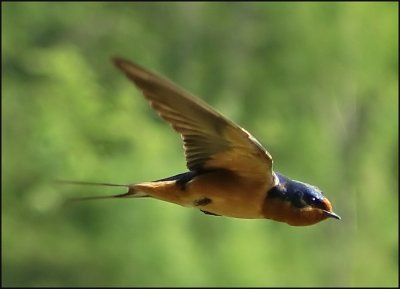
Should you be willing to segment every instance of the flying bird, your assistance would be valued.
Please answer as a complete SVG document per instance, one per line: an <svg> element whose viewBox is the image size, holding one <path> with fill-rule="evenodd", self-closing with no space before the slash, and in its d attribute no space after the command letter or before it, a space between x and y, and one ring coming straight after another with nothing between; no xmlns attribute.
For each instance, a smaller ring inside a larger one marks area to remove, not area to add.
<svg viewBox="0 0 400 289"><path fill-rule="evenodd" d="M209 215L249 219L269 219L295 226L312 225L329 218L341 219L333 212L331 203L317 187L291 179L273 170L273 160L271 155L254 136L231 120L225 117L206 103L167 79L147 70L132 62L121 58L114 58L113 62L139 89L155 111L179 133L183 141L183 145L188 171L177 175L153 181L124 185L105 183L66 181L75 184L126 187L128 191L122 194L107 196L100 196L77 198L73 200L88 200L110 198L138 198L149 197L183 206L196 208Z"/></svg>

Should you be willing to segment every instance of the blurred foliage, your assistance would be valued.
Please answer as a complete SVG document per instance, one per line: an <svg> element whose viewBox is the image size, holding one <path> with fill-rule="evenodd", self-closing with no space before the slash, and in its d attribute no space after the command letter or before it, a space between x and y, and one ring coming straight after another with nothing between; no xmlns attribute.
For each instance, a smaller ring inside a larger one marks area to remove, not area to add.
<svg viewBox="0 0 400 289"><path fill-rule="evenodd" d="M398 286L398 3L61 3L8 3L2 5L2 285L7 286ZM273 156L275 169L293 178L318 185L331 200L342 221L330 220L308 227L294 227L266 220L244 220L207 216L197 211L150 199L101 201L61 207L67 197L119 193L118 189L57 186L51 182L55 179L67 179L129 183L166 177L186 170L180 138L169 126L157 117L136 89L109 61L114 54L125 57L166 76L203 99L254 134L268 149Z"/></svg>

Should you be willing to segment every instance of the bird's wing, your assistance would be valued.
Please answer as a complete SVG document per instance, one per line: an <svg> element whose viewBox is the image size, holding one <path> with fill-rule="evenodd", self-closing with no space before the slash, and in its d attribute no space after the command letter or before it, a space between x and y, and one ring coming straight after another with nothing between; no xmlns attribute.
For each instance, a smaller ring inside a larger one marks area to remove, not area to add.
<svg viewBox="0 0 400 289"><path fill-rule="evenodd" d="M151 105L159 114L165 120L180 134L183 140L187 166L192 171L206 171L216 169L225 169L241 176L247 177L252 180L265 182L272 186L274 181L272 169L272 157L252 135L245 130L216 111L206 103L196 98L170 81L151 72L129 61L118 58L114 58L114 63L120 69L131 79L149 101Z"/></svg>

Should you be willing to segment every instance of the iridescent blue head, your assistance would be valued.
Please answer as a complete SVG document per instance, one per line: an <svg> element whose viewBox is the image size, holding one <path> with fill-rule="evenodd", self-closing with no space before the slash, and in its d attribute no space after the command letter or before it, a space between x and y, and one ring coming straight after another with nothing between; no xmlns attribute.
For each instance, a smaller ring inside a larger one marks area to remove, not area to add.
<svg viewBox="0 0 400 289"><path fill-rule="evenodd" d="M292 225L307 225L319 222L327 218L333 218L340 219L340 217L332 211L332 206L329 200L322 194L321 190L314 186L298 181L292 180L278 173L275 173L278 178L279 182L276 186L269 191L266 199L265 212L268 218L287 222ZM280 207L280 212L268 205L268 202L276 207Z"/></svg>

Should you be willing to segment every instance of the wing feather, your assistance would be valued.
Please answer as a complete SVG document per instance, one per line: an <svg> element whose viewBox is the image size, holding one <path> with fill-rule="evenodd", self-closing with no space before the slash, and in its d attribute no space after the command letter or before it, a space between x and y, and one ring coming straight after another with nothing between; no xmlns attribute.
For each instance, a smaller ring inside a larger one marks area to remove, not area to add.
<svg viewBox="0 0 400 289"><path fill-rule="evenodd" d="M192 171L203 171L219 169L223 169L254 180L263 181L272 186L274 181L272 167L272 157L252 135L242 128L216 111L206 103L187 92L170 81L147 70L127 60L116 58L113 63L120 69L133 81L150 103L151 107L181 135L183 141L187 166Z"/></svg>

